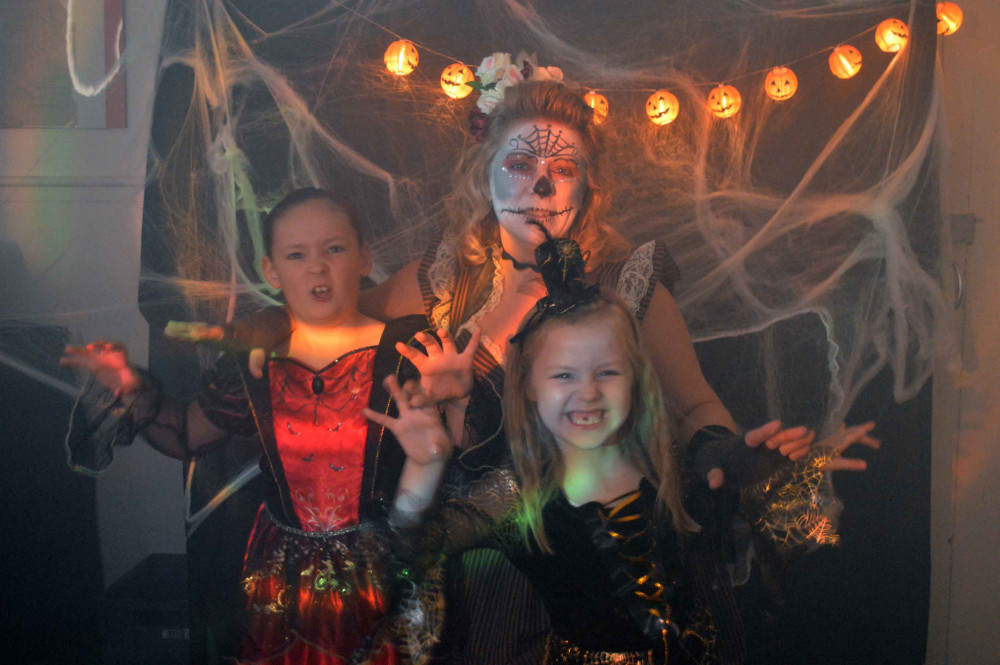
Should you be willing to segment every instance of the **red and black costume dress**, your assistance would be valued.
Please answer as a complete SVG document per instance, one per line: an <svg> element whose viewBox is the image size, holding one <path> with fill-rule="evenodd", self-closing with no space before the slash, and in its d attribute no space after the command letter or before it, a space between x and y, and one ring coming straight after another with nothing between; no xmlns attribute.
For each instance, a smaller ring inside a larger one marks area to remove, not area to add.
<svg viewBox="0 0 1000 665"><path fill-rule="evenodd" d="M260 506L247 546L242 575L246 604L240 663L344 664L363 648L387 610L394 574L384 523L406 455L388 430L371 424L361 413L364 406L383 413L394 413L394 405L380 381L390 373L404 380L416 370L395 351L396 342L409 342L427 323L421 315L388 322L378 345L351 351L318 371L289 358L269 358L261 380L249 376L246 353L225 353L204 376L197 403L211 424L232 434L258 437L263 450L259 463L268 481L266 501ZM89 389L78 404L67 440L72 467L98 471L110 463L114 443L128 443L140 432L155 447L172 456L187 451L186 438L199 436L188 427L186 405L164 396L146 377L136 403L124 412L97 389ZM365 662L392 663L397 660L391 646L366 655Z"/></svg>

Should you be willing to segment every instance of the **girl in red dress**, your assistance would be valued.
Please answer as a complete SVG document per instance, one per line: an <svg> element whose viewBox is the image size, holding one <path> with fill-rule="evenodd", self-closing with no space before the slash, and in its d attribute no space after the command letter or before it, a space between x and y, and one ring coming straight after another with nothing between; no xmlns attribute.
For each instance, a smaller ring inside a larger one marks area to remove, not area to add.
<svg viewBox="0 0 1000 665"><path fill-rule="evenodd" d="M149 376L130 365L123 345L103 342L66 349L63 364L88 370L94 377L75 411L68 442L73 467L96 472L111 462L113 443L130 443L139 432L159 451L185 460L232 435L257 436L262 446L261 467L269 480L267 500L260 506L247 546L242 578L246 601L245 631L238 663L345 663L362 648L387 610L389 590L394 578L382 523L393 499L405 456L398 442L385 428L369 423L362 410L394 414L395 406L380 380L390 374L404 379L417 373L395 347L411 340L430 342L422 315L384 323L358 313L359 282L371 269L371 255L348 208L323 190L303 189L292 193L270 211L263 228L268 254L261 262L265 279L284 294L286 316L268 317L279 322L271 337L280 339L258 376L249 372L248 352L226 352L204 376L198 399L186 404L164 395ZM368 662L391 663L398 657L389 645L368 653Z"/></svg>

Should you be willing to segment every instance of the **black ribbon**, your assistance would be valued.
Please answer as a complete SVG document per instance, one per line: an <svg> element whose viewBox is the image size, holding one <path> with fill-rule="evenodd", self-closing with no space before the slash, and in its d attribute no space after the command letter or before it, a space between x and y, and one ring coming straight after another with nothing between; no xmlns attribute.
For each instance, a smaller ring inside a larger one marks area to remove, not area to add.
<svg viewBox="0 0 1000 665"><path fill-rule="evenodd" d="M549 293L536 303L533 314L517 334L510 338L511 343L521 343L530 332L536 328L546 319L565 314L579 306L594 303L600 296L600 286L596 284L588 286L585 280L585 267L586 259L577 242L570 238L554 238L549 235L547 230L540 225L548 238L535 249L536 269L540 274Z"/></svg>

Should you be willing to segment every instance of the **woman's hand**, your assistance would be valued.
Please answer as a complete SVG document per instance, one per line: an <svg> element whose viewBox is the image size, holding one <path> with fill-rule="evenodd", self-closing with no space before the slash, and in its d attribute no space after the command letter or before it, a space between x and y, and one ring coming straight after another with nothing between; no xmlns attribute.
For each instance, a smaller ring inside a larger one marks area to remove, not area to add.
<svg viewBox="0 0 1000 665"><path fill-rule="evenodd" d="M473 383L473 361L481 336L481 330L477 327L472 332L471 338L463 351L458 353L454 340L448 331L442 328L437 331L440 342L431 335L423 332L417 334L414 339L426 348L424 352L400 342L396 344L397 351L414 364L420 373L420 388L423 395L432 402L438 403L463 399L471 394Z"/></svg>
<svg viewBox="0 0 1000 665"><path fill-rule="evenodd" d="M797 461L808 455L812 443L815 438L815 432L803 426L784 429L780 421L776 420L748 432L742 438L745 446L751 448L762 448L761 452L772 451L793 461ZM711 490L719 489L726 481L725 473L719 465L710 469L705 478ZM733 451L736 455L736 459L726 459L731 464L737 464L742 458L742 464L750 463L751 459L739 454L739 451Z"/></svg>
<svg viewBox="0 0 1000 665"><path fill-rule="evenodd" d="M396 437L411 463L422 465L427 465L443 463L449 458L453 448L451 440L443 425L441 416L435 404L423 391L417 381L409 381L401 387L397 379L390 374L383 383L397 405L399 414L396 418L365 408L363 413L370 420L389 429Z"/></svg>
<svg viewBox="0 0 1000 665"><path fill-rule="evenodd" d="M744 440L749 447L757 447L762 445L769 450L776 450L793 462L805 457L809 452L816 435L815 431L809 429L803 426L799 426L785 429L779 420L775 420L746 433Z"/></svg>
<svg viewBox="0 0 1000 665"><path fill-rule="evenodd" d="M816 444L817 450L828 455L830 460L822 466L824 471L863 471L867 469L867 461L860 459L843 457L842 453L854 444L859 443L876 451L881 445L881 441L869 435L876 425L870 421L863 424L849 427L842 423L835 434L825 438Z"/></svg>
<svg viewBox="0 0 1000 665"><path fill-rule="evenodd" d="M83 346L69 345L65 347L64 354L59 361L60 365L84 370L93 374L95 379L119 398L135 391L141 383L139 374L130 366L125 346L119 342L99 341Z"/></svg>

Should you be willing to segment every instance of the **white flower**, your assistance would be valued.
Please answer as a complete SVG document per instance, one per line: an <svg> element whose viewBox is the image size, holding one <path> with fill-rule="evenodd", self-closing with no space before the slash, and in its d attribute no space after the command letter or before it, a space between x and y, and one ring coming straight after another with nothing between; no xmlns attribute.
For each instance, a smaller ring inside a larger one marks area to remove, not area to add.
<svg viewBox="0 0 1000 665"><path fill-rule="evenodd" d="M478 108L488 115L504 98L506 89L525 80L522 73L523 67L516 63L529 63L531 70L529 80L548 80L563 81L563 71L558 67L538 67L535 56L520 52L516 58L512 58L509 53L497 52L484 59L477 70L476 75L482 87L491 86L491 88L482 90L477 102Z"/></svg>
<svg viewBox="0 0 1000 665"><path fill-rule="evenodd" d="M487 85L498 79L502 74L512 63L510 54L501 52L497 52L485 58L479 66L477 70L477 77L483 85Z"/></svg>
<svg viewBox="0 0 1000 665"><path fill-rule="evenodd" d="M520 70L514 64L509 64L502 70L493 70L492 82L495 82L495 87L491 89L483 91L477 101L477 106L485 113L489 114L497 104L501 102L504 98L506 89L511 86L515 85L524 80Z"/></svg>
<svg viewBox="0 0 1000 665"><path fill-rule="evenodd" d="M499 78L497 85L498 88L505 88L518 83L524 80L521 70L514 64L510 65L504 70Z"/></svg>
<svg viewBox="0 0 1000 665"><path fill-rule="evenodd" d="M477 101L478 108L484 113L488 114L492 111L494 107L502 101L504 97L504 89L498 87L498 88L482 92Z"/></svg>

